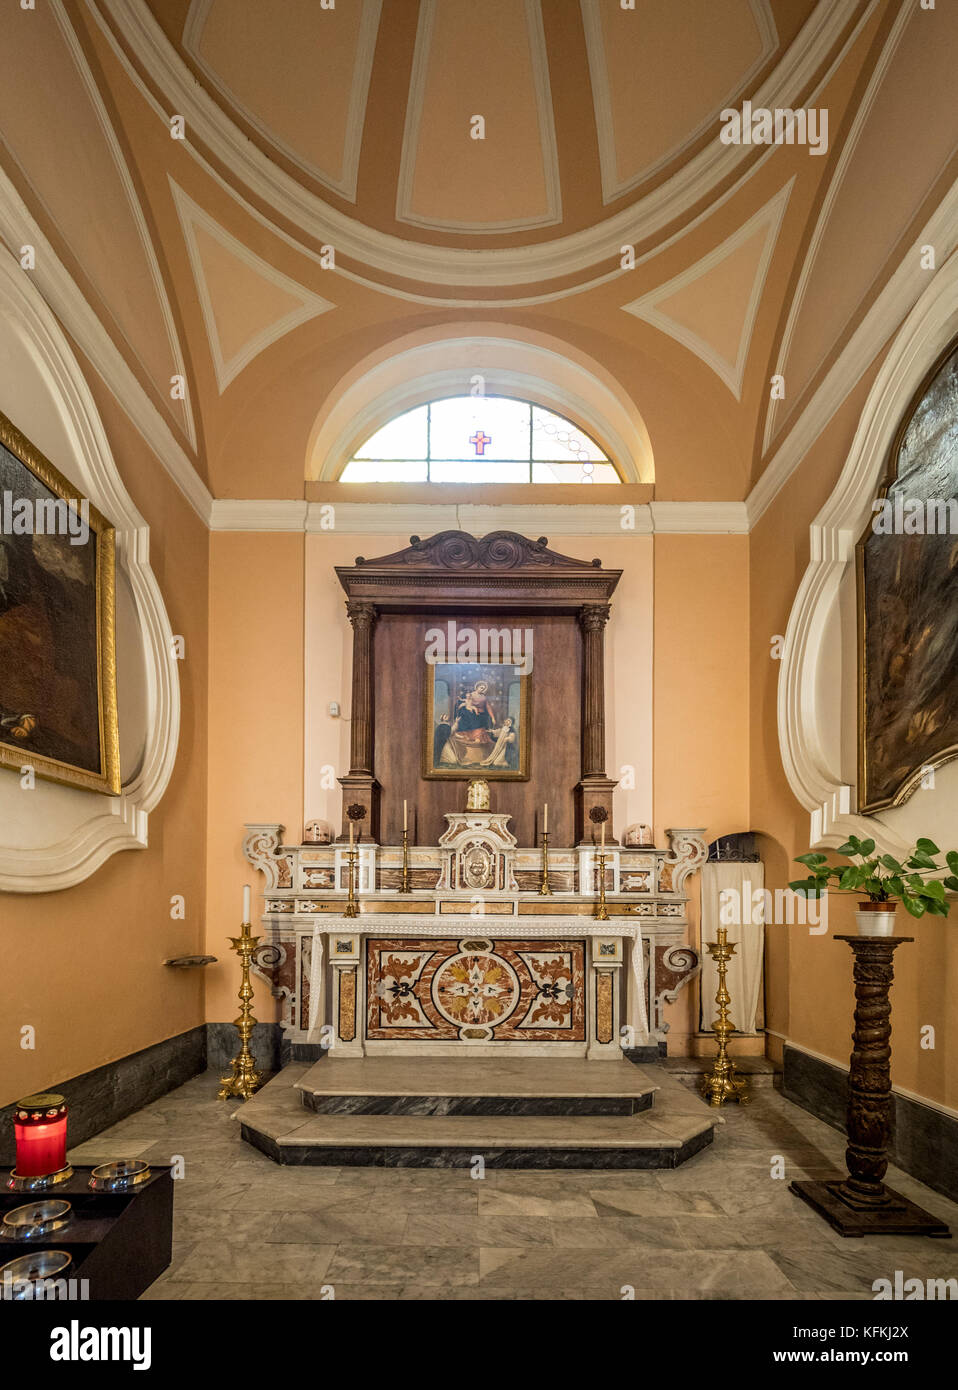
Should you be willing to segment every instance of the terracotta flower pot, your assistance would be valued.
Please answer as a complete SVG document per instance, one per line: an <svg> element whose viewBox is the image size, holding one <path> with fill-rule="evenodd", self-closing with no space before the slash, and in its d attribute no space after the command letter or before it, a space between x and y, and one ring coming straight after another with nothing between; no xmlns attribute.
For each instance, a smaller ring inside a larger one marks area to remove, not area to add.
<svg viewBox="0 0 958 1390"><path fill-rule="evenodd" d="M856 917L858 934L864 936L894 936L895 928L897 903L888 901L882 902L860 902Z"/></svg>

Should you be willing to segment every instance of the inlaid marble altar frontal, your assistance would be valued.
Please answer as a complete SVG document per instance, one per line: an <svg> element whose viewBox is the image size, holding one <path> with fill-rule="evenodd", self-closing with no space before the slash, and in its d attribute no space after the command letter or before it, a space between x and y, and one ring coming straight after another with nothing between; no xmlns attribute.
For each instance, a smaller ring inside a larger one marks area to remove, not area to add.
<svg viewBox="0 0 958 1390"><path fill-rule="evenodd" d="M467 938L368 938L367 943L367 1039L402 1041L472 1041L583 1042L585 1038L585 966L583 941L555 940L491 940L479 936Z"/></svg>

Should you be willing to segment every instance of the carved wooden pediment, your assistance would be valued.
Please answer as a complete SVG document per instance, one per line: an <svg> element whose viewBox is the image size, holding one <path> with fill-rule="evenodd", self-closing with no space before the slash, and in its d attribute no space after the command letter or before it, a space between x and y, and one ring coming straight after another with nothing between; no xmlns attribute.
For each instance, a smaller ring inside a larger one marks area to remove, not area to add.
<svg viewBox="0 0 958 1390"><path fill-rule="evenodd" d="M571 611L593 603L607 603L621 575L621 570L604 570L599 559L585 561L550 550L545 536L534 540L510 531L495 531L479 538L460 530L446 530L424 540L414 535L408 548L374 559L358 556L353 567L337 567L337 575L350 600L371 602L378 608L396 611L415 607L471 604L492 607L524 607Z"/></svg>

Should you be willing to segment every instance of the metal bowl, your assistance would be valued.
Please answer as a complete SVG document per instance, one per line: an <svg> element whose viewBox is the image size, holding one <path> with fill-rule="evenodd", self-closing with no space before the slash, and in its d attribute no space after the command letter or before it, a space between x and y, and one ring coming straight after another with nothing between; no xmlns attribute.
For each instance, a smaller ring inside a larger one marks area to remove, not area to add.
<svg viewBox="0 0 958 1390"><path fill-rule="evenodd" d="M92 1189L104 1191L123 1191L141 1184L151 1176L151 1169L144 1160L134 1159L124 1159L97 1166L93 1169L89 1184Z"/></svg>
<svg viewBox="0 0 958 1390"><path fill-rule="evenodd" d="M4 1237L20 1240L28 1240L45 1236L66 1226L72 1218L72 1208L70 1202L64 1200L50 1199L22 1205L5 1214L0 1225L0 1232Z"/></svg>
<svg viewBox="0 0 958 1390"><path fill-rule="evenodd" d="M0 1266L0 1283L4 1290L4 1297L17 1301L27 1301L33 1298L33 1287L47 1280L65 1279L73 1268L72 1256L66 1251L51 1249L43 1250L39 1249Z"/></svg>

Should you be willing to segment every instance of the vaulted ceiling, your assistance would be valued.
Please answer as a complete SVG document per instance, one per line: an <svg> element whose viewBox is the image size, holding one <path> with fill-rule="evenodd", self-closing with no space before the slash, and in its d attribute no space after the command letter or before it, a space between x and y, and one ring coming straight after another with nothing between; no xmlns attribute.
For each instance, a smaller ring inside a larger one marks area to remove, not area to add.
<svg viewBox="0 0 958 1390"><path fill-rule="evenodd" d="M301 497L316 418L349 379L413 339L491 335L534 342L587 363L616 383L649 430L660 499L743 499L954 177L955 122L948 93L958 58L958 16L891 0L636 0L632 10L610 0L51 0L29 12L6 6L0 25L7 59L0 101L3 170L15 194L212 491L218 497ZM828 153L797 146L724 145L719 139L720 112L748 100L758 106L827 109ZM785 399L770 400L772 374L785 376ZM18 258L21 251L8 216L0 231Z"/></svg>

